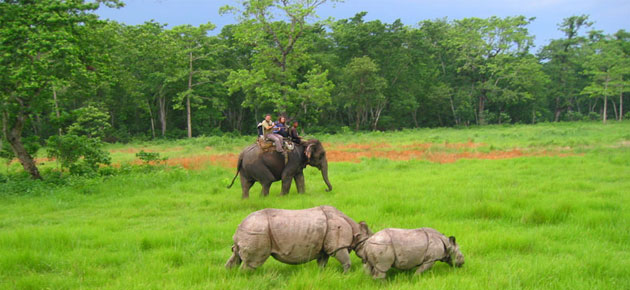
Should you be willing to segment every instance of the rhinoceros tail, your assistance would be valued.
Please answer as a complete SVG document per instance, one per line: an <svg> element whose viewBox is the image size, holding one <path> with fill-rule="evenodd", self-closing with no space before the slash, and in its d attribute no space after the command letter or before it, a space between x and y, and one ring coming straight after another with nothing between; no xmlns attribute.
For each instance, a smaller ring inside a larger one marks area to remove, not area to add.
<svg viewBox="0 0 630 290"><path fill-rule="evenodd" d="M234 183L236 178L237 178L240 172L240 171L242 164L242 160L243 160L242 156L239 156L239 158L237 166L237 170L236 174L231 182L231 184L227 186L227 189L230 189Z"/></svg>

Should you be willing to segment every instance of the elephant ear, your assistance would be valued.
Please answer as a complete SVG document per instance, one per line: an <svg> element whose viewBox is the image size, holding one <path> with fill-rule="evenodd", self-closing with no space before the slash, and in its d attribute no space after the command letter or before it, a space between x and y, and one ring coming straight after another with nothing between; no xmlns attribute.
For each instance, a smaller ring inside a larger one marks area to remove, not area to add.
<svg viewBox="0 0 630 290"><path fill-rule="evenodd" d="M309 160L310 160L312 152L312 148L313 144L309 144L306 148L305 153L308 161Z"/></svg>

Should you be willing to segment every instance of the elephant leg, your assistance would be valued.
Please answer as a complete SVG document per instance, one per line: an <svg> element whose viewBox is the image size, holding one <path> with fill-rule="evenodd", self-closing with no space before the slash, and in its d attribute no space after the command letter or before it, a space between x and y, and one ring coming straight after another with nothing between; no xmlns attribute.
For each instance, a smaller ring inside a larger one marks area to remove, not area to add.
<svg viewBox="0 0 630 290"><path fill-rule="evenodd" d="M335 258L342 264L344 271L344 273L347 273L351 266L351 262L349 254L347 250L345 249L341 249L337 251L336 251L334 255Z"/></svg>
<svg viewBox="0 0 630 290"><path fill-rule="evenodd" d="M420 266L416 271L415 274L417 275L421 274L425 271L429 269L433 266L435 262L433 260L432 262L428 262L421 265Z"/></svg>
<svg viewBox="0 0 630 290"><path fill-rule="evenodd" d="M296 175L295 174L294 178L296 185L298 193L299 193L301 194L305 192L305 181L303 173L300 173Z"/></svg>
<svg viewBox="0 0 630 290"><path fill-rule="evenodd" d="M254 180L250 180L242 175L241 174L240 180L241 179L242 194L242 198L245 199L249 198L249 191L255 182Z"/></svg>
<svg viewBox="0 0 630 290"><path fill-rule="evenodd" d="M266 197L267 196L269 195L270 187L271 187L271 183L264 183L266 184L262 184L262 186L261 195Z"/></svg>
<svg viewBox="0 0 630 290"><path fill-rule="evenodd" d="M289 193L292 181L292 177L290 176L283 176L282 179L282 186L281 195L285 195Z"/></svg>
<svg viewBox="0 0 630 290"><path fill-rule="evenodd" d="M322 252L320 257L317 260L318 265L320 268L324 268L327 264L329 257L329 255L323 252Z"/></svg>

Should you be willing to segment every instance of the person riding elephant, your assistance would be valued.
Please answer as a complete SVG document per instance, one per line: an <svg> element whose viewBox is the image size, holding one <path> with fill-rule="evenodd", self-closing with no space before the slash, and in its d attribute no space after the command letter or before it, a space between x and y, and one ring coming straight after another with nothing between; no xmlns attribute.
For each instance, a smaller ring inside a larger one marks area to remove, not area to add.
<svg viewBox="0 0 630 290"><path fill-rule="evenodd" d="M277 152L282 153L284 152L282 145L283 137L280 135L274 133L274 128L275 124L271 119L271 115L266 113L265 118L265 119L262 123L263 133L263 137L266 139L273 141Z"/></svg>
<svg viewBox="0 0 630 290"><path fill-rule="evenodd" d="M293 121L292 125L289 129L289 137L293 143L300 144L302 139L301 138L299 135L297 130L298 126L298 121Z"/></svg>
<svg viewBox="0 0 630 290"><path fill-rule="evenodd" d="M333 190L328 177L328 162L326 156L326 152L320 141L315 139L310 139L295 145L294 150L287 152L287 161L285 162L283 155L272 152L264 152L257 144L253 144L244 149L240 154L237 165L237 172L228 188L231 188L239 174L242 188L242 198L249 198L249 191L255 182L259 182L262 186L262 196L268 196L271 183L282 180L282 189L281 194L287 194L294 179L297 187L298 193L304 193L305 189L305 185L303 169L308 165L318 168L321 171L323 179L327 186L327 191Z"/></svg>
<svg viewBox="0 0 630 290"><path fill-rule="evenodd" d="M277 134L283 137L288 137L288 128L285 123L286 123L286 119L284 116L280 116L278 119L278 121L274 124L273 133L276 134Z"/></svg>

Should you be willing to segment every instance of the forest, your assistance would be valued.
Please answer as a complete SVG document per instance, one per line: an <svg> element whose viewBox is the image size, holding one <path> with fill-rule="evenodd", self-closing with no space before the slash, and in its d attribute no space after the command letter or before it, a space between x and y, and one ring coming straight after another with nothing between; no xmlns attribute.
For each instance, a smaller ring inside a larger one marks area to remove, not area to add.
<svg viewBox="0 0 630 290"><path fill-rule="evenodd" d="M0 4L0 88L0 110L2 117L1 157L8 159L18 158L26 170L37 179L39 175L32 156L41 146L47 146L49 156L65 161L68 168L81 155L92 169L109 158L96 149L101 142L124 142L162 138L176 139L200 136L255 134L255 127L265 113L287 116L289 120L298 120L304 132L340 133L366 130L381 131L423 127L457 127L492 124L555 122L583 120L621 120L628 115L628 93L630 89L630 33L622 29L612 35L598 31L588 15L569 16L552 29L559 29L564 35L535 50L528 26L536 19L523 16L479 18L419 20L416 25L408 26L398 20L391 23L365 20L366 12L359 12L350 19L315 19L317 8L335 1L317 0L276 1L266 0L242 1L241 6L221 8L224 17L236 17L238 24L224 26L219 33L214 24L169 26L153 21L136 26L100 19L93 13L99 6L122 7L121 1L42 1L2 0Z"/></svg>

